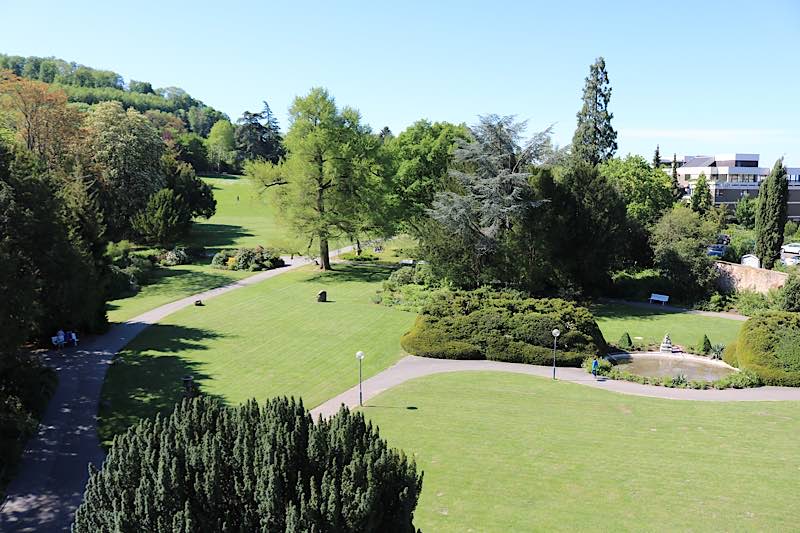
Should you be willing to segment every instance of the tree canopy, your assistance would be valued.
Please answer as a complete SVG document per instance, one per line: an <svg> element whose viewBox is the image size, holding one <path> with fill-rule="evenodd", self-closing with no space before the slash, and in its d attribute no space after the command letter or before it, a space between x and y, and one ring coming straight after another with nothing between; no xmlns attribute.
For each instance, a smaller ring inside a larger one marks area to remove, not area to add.
<svg viewBox="0 0 800 533"><path fill-rule="evenodd" d="M586 79L583 94L583 105L577 115L577 128L573 137L572 146L573 155L579 159L594 165L604 162L613 156L617 149L617 134L612 125L613 114L608 109L612 91L607 72L604 58L600 57L590 67L590 73Z"/></svg>

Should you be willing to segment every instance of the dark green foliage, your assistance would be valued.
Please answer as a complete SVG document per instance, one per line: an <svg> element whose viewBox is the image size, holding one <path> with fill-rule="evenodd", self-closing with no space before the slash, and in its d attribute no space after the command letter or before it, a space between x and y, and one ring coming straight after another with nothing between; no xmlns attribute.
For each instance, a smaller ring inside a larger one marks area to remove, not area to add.
<svg viewBox="0 0 800 533"><path fill-rule="evenodd" d="M186 163L176 161L174 163L165 161L166 179L166 186L181 198L192 218L202 217L208 219L216 213L216 203L211 186L196 176L194 169Z"/></svg>
<svg viewBox="0 0 800 533"><path fill-rule="evenodd" d="M704 335L703 338L699 344L698 347L699 352L704 355L709 355L712 349L712 345L707 335Z"/></svg>
<svg viewBox="0 0 800 533"><path fill-rule="evenodd" d="M749 369L756 373L766 385L789 386L800 386L800 354L797 348L800 344L800 314L780 311L768 311L751 318L743 325L736 342L728 346L724 353L725 362L743 369Z"/></svg>
<svg viewBox="0 0 800 533"><path fill-rule="evenodd" d="M590 66L590 75L586 78L583 93L583 105L577 116L577 128L573 137L572 145L573 155L579 160L595 165L604 162L613 156L617 149L616 139L617 135L611 124L614 115L608 111L608 105L610 101L612 91L606 69L604 58L600 57Z"/></svg>
<svg viewBox="0 0 800 533"><path fill-rule="evenodd" d="M755 223L758 201L747 193L745 193L735 205L735 216L737 223L747 229L752 229L755 227Z"/></svg>
<svg viewBox="0 0 800 533"><path fill-rule="evenodd" d="M265 100L263 111L256 113L245 111L237 123L234 135L236 147L242 159L261 159L276 164L283 159L286 152L283 145L283 141L277 120Z"/></svg>
<svg viewBox="0 0 800 533"><path fill-rule="evenodd" d="M673 154L672 168L671 173L671 188L673 201L677 201L681 199L685 193L684 189L680 185L677 169L678 167L676 154Z"/></svg>
<svg viewBox="0 0 800 533"><path fill-rule="evenodd" d="M609 294L614 297L642 301L647 301L651 293L666 294L670 295L675 294L672 283L667 279L656 269L633 270L624 270L618 271L612 274L612 286Z"/></svg>
<svg viewBox="0 0 800 533"><path fill-rule="evenodd" d="M412 330L403 336L401 343L406 351L420 356L456 359L488 359L535 364L546 364L545 359L552 361L553 329L558 328L563 332L559 340L558 361L565 366L577 366L587 353L605 353L607 346L593 317L589 311L570 302L557 299L532 299L513 291L495 291L485 288L472 291L443 291L434 293L424 307Z"/></svg>
<svg viewBox="0 0 800 533"><path fill-rule="evenodd" d="M661 164L660 148L658 144L654 152L653 161L652 167L655 169L660 169L661 165Z"/></svg>
<svg viewBox="0 0 800 533"><path fill-rule="evenodd" d="M783 160L779 159L775 164L769 176L761 185L758 198L755 226L756 238L755 253L761 260L762 268L772 269L780 254L780 248L783 242L784 230L787 218L788 182L786 169L783 165Z"/></svg>
<svg viewBox="0 0 800 533"><path fill-rule="evenodd" d="M184 133L177 137L176 142L179 160L189 164L196 171L205 171L211 168L209 162L207 149L203 138L199 135L195 133Z"/></svg>
<svg viewBox="0 0 800 533"><path fill-rule="evenodd" d="M100 531L197 532L239 531L270 531L413 532L413 515L423 482L414 462L391 448L361 413L350 413L344 406L336 416L314 423L300 401L276 397L259 406L254 400L232 409L213 399L201 398L182 402L169 417L144 420L116 438L101 471L92 471L82 506L75 512L74 533L92 533Z"/></svg>
<svg viewBox="0 0 800 533"><path fill-rule="evenodd" d="M617 343L617 347L623 350L629 351L635 349L631 338L628 332L625 332L620 338Z"/></svg>
<svg viewBox="0 0 800 533"><path fill-rule="evenodd" d="M785 311L800 312L800 276L794 271L788 278L785 284L780 290L778 294L777 302L781 309Z"/></svg>
<svg viewBox="0 0 800 533"><path fill-rule="evenodd" d="M713 223L703 219L699 214L678 203L673 209L665 214L653 228L651 239L656 266L670 284L674 293L669 295L684 301L693 302L703 298L711 292L716 275L712 262L706 254L707 243L714 242L716 235L716 228Z"/></svg>
<svg viewBox="0 0 800 533"><path fill-rule="evenodd" d="M379 257L378 256L366 251L362 251L360 254L354 251L355 252L348 252L340 255L339 257L344 260L347 261L365 262L378 261Z"/></svg>
<svg viewBox="0 0 800 533"><path fill-rule="evenodd" d="M693 211L702 214L708 213L711 209L713 205L711 197L710 188L705 174L701 173L696 182L691 195L691 207Z"/></svg>
<svg viewBox="0 0 800 533"><path fill-rule="evenodd" d="M191 222L191 216L183 200L170 189L165 188L159 191L150 198L144 210L132 218L132 227L141 237L144 242L170 247L180 238L187 233Z"/></svg>

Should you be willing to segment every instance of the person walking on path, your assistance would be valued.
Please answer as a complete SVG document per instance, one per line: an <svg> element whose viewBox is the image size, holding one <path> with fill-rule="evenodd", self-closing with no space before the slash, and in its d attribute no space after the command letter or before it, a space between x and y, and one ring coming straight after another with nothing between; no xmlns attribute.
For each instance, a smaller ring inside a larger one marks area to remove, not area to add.
<svg viewBox="0 0 800 533"><path fill-rule="evenodd" d="M591 368L591 372L595 379L597 379L597 375L599 367L599 361L597 355L595 355L593 359Z"/></svg>

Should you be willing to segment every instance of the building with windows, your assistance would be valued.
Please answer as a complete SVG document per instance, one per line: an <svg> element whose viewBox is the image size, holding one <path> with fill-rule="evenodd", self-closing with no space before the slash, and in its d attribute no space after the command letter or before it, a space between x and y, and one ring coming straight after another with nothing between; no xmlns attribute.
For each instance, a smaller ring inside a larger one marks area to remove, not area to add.
<svg viewBox="0 0 800 533"><path fill-rule="evenodd" d="M704 174L708 182L715 205L723 205L731 207L745 194L756 197L761 183L770 173L771 167L759 167L759 154L749 154L733 153L710 156L685 156L677 159L677 172L680 185L686 188L688 196L701 173ZM788 215L790 219L800 219L800 167L787 167L789 183ZM664 170L671 173L672 159L663 158Z"/></svg>

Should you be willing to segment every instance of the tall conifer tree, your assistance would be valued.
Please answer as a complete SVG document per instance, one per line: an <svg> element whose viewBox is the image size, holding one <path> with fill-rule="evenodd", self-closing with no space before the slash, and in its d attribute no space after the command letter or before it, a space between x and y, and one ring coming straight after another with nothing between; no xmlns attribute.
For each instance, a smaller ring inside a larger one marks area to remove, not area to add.
<svg viewBox="0 0 800 533"><path fill-rule="evenodd" d="M653 168L657 169L661 167L661 163L660 148L658 144L657 146L654 153L653 162Z"/></svg>
<svg viewBox="0 0 800 533"><path fill-rule="evenodd" d="M684 193L684 189L680 185L678 177L678 170L677 157L675 153L673 154L672 169L672 179L671 186L672 190L673 198L676 201L680 200Z"/></svg>
<svg viewBox="0 0 800 533"><path fill-rule="evenodd" d="M782 158L777 160L770 174L761 185L759 194L756 214L755 231L756 235L755 254L759 257L764 268L771 269L780 255L780 248L782 244L784 230L787 218L788 182L787 174Z"/></svg>
<svg viewBox="0 0 800 533"><path fill-rule="evenodd" d="M590 68L590 75L586 78L583 93L583 104L581 109L577 114L577 128L574 135L572 144L574 157L594 165L604 162L613 156L617 149L617 133L613 128L611 122L613 115L608 109L611 96L611 88L604 59L600 56Z"/></svg>

